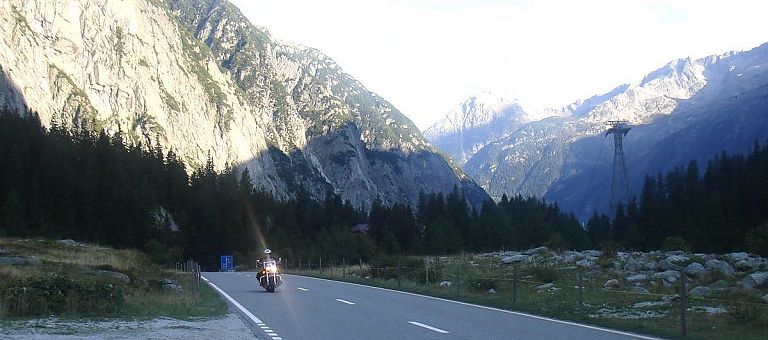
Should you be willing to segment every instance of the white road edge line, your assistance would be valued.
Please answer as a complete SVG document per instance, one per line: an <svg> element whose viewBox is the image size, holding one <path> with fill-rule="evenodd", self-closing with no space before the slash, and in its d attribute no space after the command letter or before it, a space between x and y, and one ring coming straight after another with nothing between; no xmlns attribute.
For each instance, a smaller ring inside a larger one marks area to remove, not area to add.
<svg viewBox="0 0 768 340"><path fill-rule="evenodd" d="M542 320L569 325L606 332L633 337L641 339L653 340L660 339L654 337L626 332L595 326L580 324L575 322L565 321L513 311L505 310L497 308L478 305L464 302L456 301L435 297L413 293L394 290L385 288L370 286L359 284L305 276L297 275L283 274L287 276L297 276L305 278L344 284L398 293L420 297L468 306L490 310L516 315Z"/></svg>
<svg viewBox="0 0 768 340"><path fill-rule="evenodd" d="M303 291L310 291L308 289L299 287L296 289Z"/></svg>
<svg viewBox="0 0 768 340"><path fill-rule="evenodd" d="M214 284L204 277L201 276L207 283L224 297L229 301L249 318L256 324L264 323L254 315L230 296Z"/></svg>
<svg viewBox="0 0 768 340"><path fill-rule="evenodd" d="M409 323L414 325L428 329L442 334L448 334L451 332L434 327L428 325L413 321L409 321Z"/></svg>
<svg viewBox="0 0 768 340"><path fill-rule="evenodd" d="M337 299L339 298L335 299L335 300L346 304L352 305L356 304L355 303L341 299Z"/></svg>

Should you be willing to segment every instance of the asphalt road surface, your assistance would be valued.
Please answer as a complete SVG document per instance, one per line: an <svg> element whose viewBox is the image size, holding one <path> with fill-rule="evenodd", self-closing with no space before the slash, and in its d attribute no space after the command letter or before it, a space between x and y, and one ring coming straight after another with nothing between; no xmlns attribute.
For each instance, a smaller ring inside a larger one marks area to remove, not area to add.
<svg viewBox="0 0 768 340"><path fill-rule="evenodd" d="M490 308L379 288L293 275L283 275L284 282L275 293L268 293L257 284L255 272L220 273L213 272L202 275L253 323L252 328L259 330L259 337L276 340L329 339L496 339L650 339L650 337Z"/></svg>

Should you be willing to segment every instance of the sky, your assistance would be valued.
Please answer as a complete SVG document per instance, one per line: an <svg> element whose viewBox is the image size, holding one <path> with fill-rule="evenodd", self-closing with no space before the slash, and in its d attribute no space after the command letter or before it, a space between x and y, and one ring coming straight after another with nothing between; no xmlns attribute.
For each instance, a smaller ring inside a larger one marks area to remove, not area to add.
<svg viewBox="0 0 768 340"><path fill-rule="evenodd" d="M283 0L231 0L254 24L265 27L277 41L317 48L332 58L349 74L359 80L369 89L386 99L423 129L437 121L460 102L483 91L518 100L526 109L534 111L549 107L561 107L580 99L607 92L623 83L639 83L643 76L677 58L696 58L729 51L748 50L768 41L768 1L760 0L561 0Z"/></svg>

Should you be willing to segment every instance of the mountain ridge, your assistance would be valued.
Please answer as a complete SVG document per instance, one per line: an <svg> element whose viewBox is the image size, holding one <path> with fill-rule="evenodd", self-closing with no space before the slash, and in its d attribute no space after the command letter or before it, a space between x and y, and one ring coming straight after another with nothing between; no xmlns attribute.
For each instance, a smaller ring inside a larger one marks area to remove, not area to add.
<svg viewBox="0 0 768 340"><path fill-rule="evenodd" d="M493 138L464 164L464 169L496 200L504 193L532 195L558 202L563 209L575 212L582 219L589 217L594 210L606 211L609 181L613 150L609 140L603 137L607 120L628 120L634 127L625 140L625 152L630 173L631 191L638 192L642 177L683 165L692 159L702 162L724 150L744 152L757 140L768 138L768 124L762 116L766 106L753 105L751 101L765 99L768 93L751 93L750 89L759 92L768 82L768 43L747 51L722 53L697 59L685 58L676 59L649 73L639 82L620 85L611 90L551 111L562 115L526 123L512 131L508 130L499 138ZM725 139L717 135L727 131Z"/></svg>
<svg viewBox="0 0 768 340"><path fill-rule="evenodd" d="M0 21L0 42L7 50L0 54L0 66L8 83L0 99L8 105L36 110L46 125L54 121L67 125L85 126L127 136L128 143L148 145L160 144L166 150L173 149L191 167L200 167L210 158L217 166L234 165L248 168L257 186L280 197L289 197L302 187L315 198L322 198L327 191L338 192L358 206L367 206L379 196L385 203L406 202L415 205L419 191L450 191L454 185L463 188L478 206L485 193L460 169L440 156L411 121L385 100L368 90L320 51L276 43L265 29L252 25L235 6L226 1L194 0L137 0L103 3L86 0L68 0L53 4L37 1L13 1L0 5L5 20Z"/></svg>

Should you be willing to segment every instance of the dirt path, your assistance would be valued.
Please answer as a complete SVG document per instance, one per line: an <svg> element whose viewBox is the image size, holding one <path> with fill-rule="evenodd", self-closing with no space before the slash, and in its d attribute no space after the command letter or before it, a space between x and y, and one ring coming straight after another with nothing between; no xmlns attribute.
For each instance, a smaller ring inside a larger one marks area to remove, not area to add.
<svg viewBox="0 0 768 340"><path fill-rule="evenodd" d="M127 320L75 320L52 318L18 321L0 321L0 338L9 339L163 339L256 339L250 329L246 327L238 316L233 313L219 318L210 318L186 320L181 320L169 318L135 321Z"/></svg>

